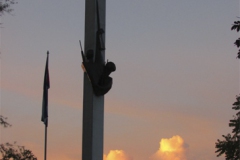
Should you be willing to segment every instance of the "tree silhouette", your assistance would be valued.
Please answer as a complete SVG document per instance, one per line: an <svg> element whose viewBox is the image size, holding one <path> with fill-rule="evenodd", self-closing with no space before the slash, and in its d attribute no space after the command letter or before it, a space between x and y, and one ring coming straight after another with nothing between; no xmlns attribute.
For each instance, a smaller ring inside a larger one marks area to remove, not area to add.
<svg viewBox="0 0 240 160"><path fill-rule="evenodd" d="M24 146L17 145L15 141L13 144L8 143L2 144L0 144L0 153L1 155L0 160L37 160L37 159L31 151L27 149L26 150ZM0 125L6 128L12 126L6 120L7 118L0 115Z"/></svg>
<svg viewBox="0 0 240 160"><path fill-rule="evenodd" d="M236 30L238 33L240 30L240 21L235 21L233 25L232 26L231 30ZM236 43L234 43L237 47L238 49L240 46L240 38L239 38L234 42ZM240 49L239 49L237 58L240 59Z"/></svg>
<svg viewBox="0 0 240 160"><path fill-rule="evenodd" d="M26 149L25 148L24 146L20 146L16 144L16 142L13 144L8 143L2 144L0 144L0 151L2 155L2 159L0 160L13 160L11 159L16 160L37 160L37 159L30 150Z"/></svg>
<svg viewBox="0 0 240 160"><path fill-rule="evenodd" d="M239 160L240 158L240 110L240 95L236 97L236 102L233 103L233 105L232 109L236 110L237 112L235 116L232 117L234 118L230 120L229 127L233 127L232 132L232 136L231 134L223 135L221 136L225 139L223 140L217 140L215 147L218 150L214 151L217 153L217 157L221 156L221 155L225 154L225 156L226 160ZM240 21L235 21L231 28L231 30L236 30L238 33L240 30ZM238 38L235 42L234 44L239 48L240 46L240 38ZM240 59L240 48L238 52L237 58Z"/></svg>
<svg viewBox="0 0 240 160"><path fill-rule="evenodd" d="M1 114L0 116L0 125L1 125L6 128L11 126L11 123L10 125L7 121L6 122L7 118L2 116Z"/></svg>
<svg viewBox="0 0 240 160"><path fill-rule="evenodd" d="M231 134L223 135L221 136L225 139L223 140L217 140L216 145L215 147L217 148L216 152L218 157L222 155L222 154L226 154L225 155L226 160L239 160L240 158L240 110L240 96L237 96L236 101L233 105L232 109L238 111L231 121L230 119L229 127L233 127L232 132L232 136Z"/></svg>
<svg viewBox="0 0 240 160"><path fill-rule="evenodd" d="M17 145L15 141L13 144L8 143L2 144L0 144L0 153L2 157L0 157L0 160L37 160L37 159L31 151L27 149L26 150L24 146ZM10 13L14 10L11 7L12 5L18 3L14 1L16 0L0 0L0 16L1 16L5 13ZM0 116L0 125L4 127L4 128L11 127L11 124L7 122L7 118L1 115Z"/></svg>
<svg viewBox="0 0 240 160"><path fill-rule="evenodd" d="M0 15L1 17L4 13L8 13L12 12L13 9L11 7L12 5L18 3L14 1L16 0L0 0Z"/></svg>

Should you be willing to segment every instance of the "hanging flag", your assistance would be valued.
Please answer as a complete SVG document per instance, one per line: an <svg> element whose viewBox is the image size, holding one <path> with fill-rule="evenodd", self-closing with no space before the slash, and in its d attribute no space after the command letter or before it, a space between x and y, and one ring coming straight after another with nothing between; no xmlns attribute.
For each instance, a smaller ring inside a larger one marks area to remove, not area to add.
<svg viewBox="0 0 240 160"><path fill-rule="evenodd" d="M43 91L43 95L42 110L42 116L41 120L46 126L47 128L48 124L48 90L50 87L50 80L49 76L48 63L48 59L49 53L47 50L47 57L45 71L44 78Z"/></svg>

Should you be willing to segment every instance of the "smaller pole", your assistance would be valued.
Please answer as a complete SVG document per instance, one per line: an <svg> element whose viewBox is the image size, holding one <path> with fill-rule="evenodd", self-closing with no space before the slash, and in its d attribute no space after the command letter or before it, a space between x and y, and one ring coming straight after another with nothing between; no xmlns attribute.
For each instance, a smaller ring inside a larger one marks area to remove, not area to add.
<svg viewBox="0 0 240 160"><path fill-rule="evenodd" d="M44 154L44 160L47 160L47 126L45 124L45 141Z"/></svg>

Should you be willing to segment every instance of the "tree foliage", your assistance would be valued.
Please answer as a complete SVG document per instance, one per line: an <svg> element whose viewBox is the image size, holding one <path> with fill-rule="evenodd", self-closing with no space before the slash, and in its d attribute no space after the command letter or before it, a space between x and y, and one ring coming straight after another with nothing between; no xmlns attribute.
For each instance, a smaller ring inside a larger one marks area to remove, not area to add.
<svg viewBox="0 0 240 160"><path fill-rule="evenodd" d="M235 21L231 28L231 30L236 30L238 33L240 30L240 21ZM239 38L234 42L236 43L234 43L237 47L238 49L240 46L240 38ZM238 54L237 58L240 59L240 49L238 50Z"/></svg>
<svg viewBox="0 0 240 160"><path fill-rule="evenodd" d="M26 149L25 148L24 146L20 146L16 144L16 142L13 144L8 143L2 144L0 144L0 151L2 155L2 159L0 160L13 160L11 159L16 160L37 160L37 159L30 150Z"/></svg>
<svg viewBox="0 0 240 160"><path fill-rule="evenodd" d="M12 5L18 3L14 0L0 0L0 15L1 17L4 13L8 13L12 12L13 9L11 7Z"/></svg>
<svg viewBox="0 0 240 160"><path fill-rule="evenodd" d="M11 126L12 125L7 122L7 120L6 122L7 118L2 116L1 114L0 117L0 125L1 125L5 128L6 128Z"/></svg>
<svg viewBox="0 0 240 160"><path fill-rule="evenodd" d="M218 139L215 145L217 156L218 157L224 154L225 154L225 156L226 160L239 160L240 158L240 110L240 95L236 97L236 102L233 103L233 105L232 109L236 110L237 112L235 116L233 116L233 120L232 118L229 123L229 127L232 127L232 134L223 135L221 136L225 139L221 140ZM240 30L240 21L235 21L231 28L231 30L236 30L238 33ZM238 48L240 48L240 39L239 37L234 43L237 47ZM240 49L239 49L238 53L237 58L240 59Z"/></svg>
<svg viewBox="0 0 240 160"><path fill-rule="evenodd" d="M23 146L17 145L15 141L13 144L8 143L2 144L0 144L0 153L1 155L0 160L37 160L37 159L32 152L32 151L27 149ZM1 16L5 13L11 13L13 9L11 7L12 5L18 3L14 0L0 0L0 16ZM11 124L7 122L7 118L1 115L0 116L0 126L2 126L5 128L6 128L11 126Z"/></svg>
<svg viewBox="0 0 240 160"><path fill-rule="evenodd" d="M15 141L13 144L8 143L2 144L0 144L0 153L1 155L0 160L37 160L37 159L32 152L32 151L27 149L23 146L17 145ZM0 115L0 125L6 128L12 126L6 121L7 119L7 118Z"/></svg>
<svg viewBox="0 0 240 160"><path fill-rule="evenodd" d="M232 120L230 120L229 127L233 127L232 132L232 136L231 134L223 135L221 136L225 139L224 140L220 140L218 139L215 146L217 150L216 151L218 157L222 155L222 154L226 154L225 155L226 160L239 160L240 158L240 110L240 96L236 96L236 101L233 105L232 109L236 110L237 112L235 116L234 116Z"/></svg>

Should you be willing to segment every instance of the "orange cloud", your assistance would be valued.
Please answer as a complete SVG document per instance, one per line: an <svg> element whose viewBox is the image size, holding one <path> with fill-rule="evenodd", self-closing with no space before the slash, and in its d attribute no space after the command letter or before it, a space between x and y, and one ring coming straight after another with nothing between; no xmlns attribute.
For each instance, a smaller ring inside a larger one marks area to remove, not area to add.
<svg viewBox="0 0 240 160"><path fill-rule="evenodd" d="M123 150L109 150L111 151L107 154L109 155L104 155L104 160L134 160L128 156Z"/></svg>
<svg viewBox="0 0 240 160"><path fill-rule="evenodd" d="M161 139L160 143L160 147L158 151L151 157L149 158L152 160L187 160L186 157L186 148L184 146L184 141L180 136L176 135L171 138L167 139Z"/></svg>

